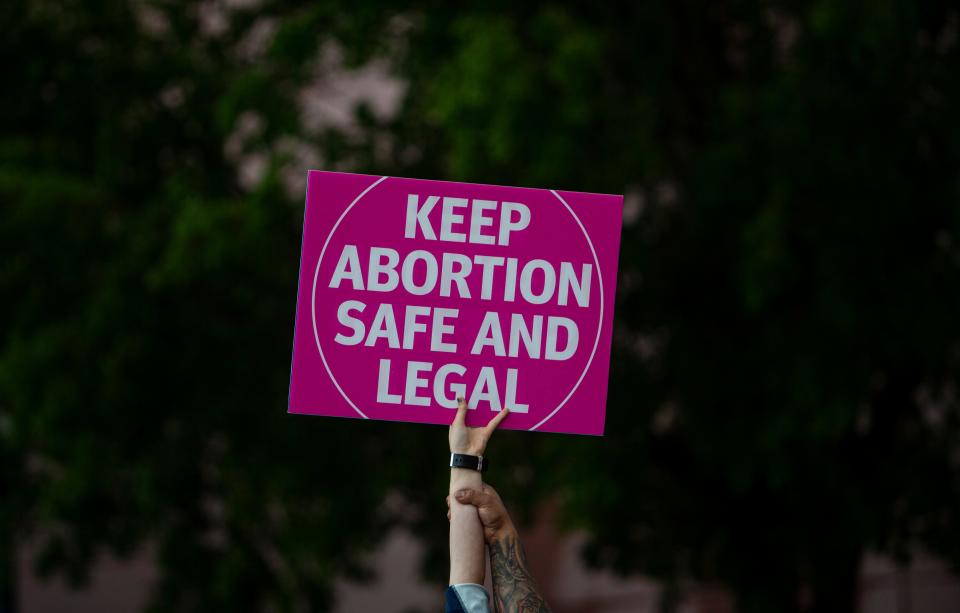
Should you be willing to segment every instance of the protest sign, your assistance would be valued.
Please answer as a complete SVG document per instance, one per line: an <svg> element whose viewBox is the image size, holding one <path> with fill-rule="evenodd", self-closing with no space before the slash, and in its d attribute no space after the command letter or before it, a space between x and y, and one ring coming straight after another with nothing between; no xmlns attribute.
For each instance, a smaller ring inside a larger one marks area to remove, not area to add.
<svg viewBox="0 0 960 613"><path fill-rule="evenodd" d="M486 424L495 410L512 409L503 428L599 435L603 434L622 205L622 196L314 171L309 171L289 399L290 413L413 422L449 424L461 395L469 401L468 425Z"/></svg>

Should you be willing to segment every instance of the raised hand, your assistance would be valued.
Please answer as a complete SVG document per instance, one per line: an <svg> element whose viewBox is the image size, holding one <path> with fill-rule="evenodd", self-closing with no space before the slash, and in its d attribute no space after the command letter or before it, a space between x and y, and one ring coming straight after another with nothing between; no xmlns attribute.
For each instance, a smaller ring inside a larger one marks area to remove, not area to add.
<svg viewBox="0 0 960 613"><path fill-rule="evenodd" d="M458 398L458 407L456 415L449 429L450 452L482 456L489 441L494 431L509 413L509 409L504 409L492 417L488 424L482 427L469 427L465 424L468 407L464 398Z"/></svg>

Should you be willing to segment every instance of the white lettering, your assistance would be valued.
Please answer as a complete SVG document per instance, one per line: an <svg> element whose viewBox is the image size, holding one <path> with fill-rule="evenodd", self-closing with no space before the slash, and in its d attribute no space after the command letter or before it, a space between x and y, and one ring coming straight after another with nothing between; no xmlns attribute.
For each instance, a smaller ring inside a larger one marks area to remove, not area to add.
<svg viewBox="0 0 960 613"><path fill-rule="evenodd" d="M483 228L493 226L493 218L485 216L483 212L495 210L499 204L495 201L485 200L473 200L471 213L470 234L469 242L476 244L494 244L495 237L483 234Z"/></svg>
<svg viewBox="0 0 960 613"><path fill-rule="evenodd" d="M379 362L379 368L377 394L377 402L384 404L400 404L402 397L398 394L391 394L389 391L390 369L391 361L388 359L381 359Z"/></svg>
<svg viewBox="0 0 960 613"><path fill-rule="evenodd" d="M466 242L466 236L464 233L454 232L452 228L454 224L462 224L464 219L464 215L454 213L454 208L462 208L468 206L468 200L462 198L444 197L443 201L439 241Z"/></svg>
<svg viewBox="0 0 960 613"><path fill-rule="evenodd" d="M406 306L404 318L403 343L403 349L413 349L414 339L417 332L426 332L426 324L418 322L417 318L421 315L430 315L430 307L414 306Z"/></svg>
<svg viewBox="0 0 960 613"><path fill-rule="evenodd" d="M522 339L528 357L539 360L541 351L542 339L543 315L533 315L532 329L526 327L523 316L515 312L511 317L511 322L509 338L509 351L508 355L511 357L518 357L519 353L519 344Z"/></svg>
<svg viewBox="0 0 960 613"><path fill-rule="evenodd" d="M363 340L364 332L364 326L363 322L349 315L351 311L363 312L366 305L362 302L354 300L347 300L339 305L337 315L339 323L353 330L352 336L346 336L341 333L337 332L334 341L342 345L351 346L359 344Z"/></svg>
<svg viewBox="0 0 960 613"><path fill-rule="evenodd" d="M451 294L451 287L452 283L456 283L458 291L459 297L468 299L471 297L466 278L470 273L472 269L472 262L470 258L462 254L452 253L443 253L442 264L440 278L440 296L448 298ZM458 264L458 269L454 271L454 264Z"/></svg>
<svg viewBox="0 0 960 613"><path fill-rule="evenodd" d="M507 371L505 405L511 412L522 413L527 413L529 409L529 405L517 401L517 382L518 370L510 367Z"/></svg>
<svg viewBox="0 0 960 613"><path fill-rule="evenodd" d="M579 306L584 307L589 306L589 301L592 271L592 264L583 264L581 276L579 282L575 276L573 266L570 262L561 262L560 268L558 298L558 304L566 307L568 298L568 292L572 290Z"/></svg>
<svg viewBox="0 0 960 613"><path fill-rule="evenodd" d="M404 397L404 404L418 406L429 406L429 398L417 396L417 390L428 386L428 380L417 376L424 371L430 371L432 368L432 363L415 361L410 361L408 364Z"/></svg>
<svg viewBox="0 0 960 613"><path fill-rule="evenodd" d="M487 312L484 317L471 351L472 355L480 355L485 346L492 346L497 357L503 357L506 355L503 337L498 314L495 312Z"/></svg>
<svg viewBox="0 0 960 613"><path fill-rule="evenodd" d="M401 272L403 285L407 292L417 296L424 295L432 291L436 285L438 278L438 265L435 257L430 252L423 250L416 250L409 253L404 260ZM426 274L422 285L417 285L414 281L414 267L418 260L423 261L426 266Z"/></svg>
<svg viewBox="0 0 960 613"><path fill-rule="evenodd" d="M507 258L506 263L506 270L504 284L504 302L512 302L515 300L516 280L518 261L516 258Z"/></svg>
<svg viewBox="0 0 960 613"><path fill-rule="evenodd" d="M522 270L520 280L520 292L523 298L528 302L532 304L544 304L553 297L556 286L556 275L553 267L547 261L540 259L535 259L527 263ZM544 277L543 288L539 294L534 293L532 287L532 280L533 274L537 269L542 270Z"/></svg>
<svg viewBox="0 0 960 613"><path fill-rule="evenodd" d="M548 318L547 329L545 358L548 360L567 360L575 353L578 345L579 335L577 325L571 320L565 317L552 316ZM557 347L559 333L558 332L558 327L563 327L567 332L567 343L565 348L561 351Z"/></svg>
<svg viewBox="0 0 960 613"><path fill-rule="evenodd" d="M364 290L361 269L357 248L355 245L345 245L342 251L329 285L330 288L339 288L340 282L344 279L350 279L353 290Z"/></svg>
<svg viewBox="0 0 960 613"><path fill-rule="evenodd" d="M469 405L475 407L482 401L489 403L491 410L500 412L501 405L494 371L492 367L487 366L481 368L478 378L473 390L469 401Z"/></svg>
<svg viewBox="0 0 960 613"><path fill-rule="evenodd" d="M399 276L395 269L399 261L399 255L397 251L391 248L371 247L367 281L367 290L372 291L389 292L395 290L399 283ZM380 280L383 275L387 277L385 282Z"/></svg>
<svg viewBox="0 0 960 613"><path fill-rule="evenodd" d="M448 397L445 393L447 377L452 373L462 377L466 371L464 366L457 364L445 364L438 369L434 383L434 396L438 404L445 408L454 409L458 407L457 398L465 396L466 386L464 383L450 383L449 388L452 395Z"/></svg>
<svg viewBox="0 0 960 613"><path fill-rule="evenodd" d="M380 338L386 338L388 342L388 347L392 349L396 349L400 347L398 331L393 309L390 304L385 303L380 305L372 323L370 331L365 342L365 346L373 347Z"/></svg>
<svg viewBox="0 0 960 613"><path fill-rule="evenodd" d="M440 352L447 352L451 353L456 352L458 346L454 343L449 343L444 341L444 335L454 333L454 325L445 324L446 318L456 318L459 313L459 309L438 308L434 308L431 335L431 351Z"/></svg>
<svg viewBox="0 0 960 613"><path fill-rule="evenodd" d="M481 299L490 300L492 295L492 290L494 270L496 266L502 266L505 258L498 256L475 255L474 258L474 263L479 264L482 268Z"/></svg>
<svg viewBox="0 0 960 613"><path fill-rule="evenodd" d="M431 196L426 199L422 207L418 208L419 195L413 194L408 194L407 209L405 232L404 236L411 239L416 237L416 228L419 225L424 238L430 240L435 240L436 236L429 220L429 214L440 199L436 196Z"/></svg>
<svg viewBox="0 0 960 613"><path fill-rule="evenodd" d="M510 233L516 231L520 231L524 229L529 225L530 219L530 211L527 206L519 203L502 202L501 215L498 240L497 244L503 246L509 246ZM520 216L515 220L513 220L513 212L517 212Z"/></svg>

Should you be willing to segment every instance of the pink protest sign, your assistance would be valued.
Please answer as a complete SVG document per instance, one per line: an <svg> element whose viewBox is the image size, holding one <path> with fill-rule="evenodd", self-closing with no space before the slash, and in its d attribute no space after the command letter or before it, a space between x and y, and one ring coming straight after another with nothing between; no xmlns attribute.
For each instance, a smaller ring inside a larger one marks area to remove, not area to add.
<svg viewBox="0 0 960 613"><path fill-rule="evenodd" d="M622 205L622 196L324 172L309 171L289 402L290 413L425 423L449 424L459 396L470 403L468 425L486 424L495 410L512 409L501 428L599 435L603 434Z"/></svg>

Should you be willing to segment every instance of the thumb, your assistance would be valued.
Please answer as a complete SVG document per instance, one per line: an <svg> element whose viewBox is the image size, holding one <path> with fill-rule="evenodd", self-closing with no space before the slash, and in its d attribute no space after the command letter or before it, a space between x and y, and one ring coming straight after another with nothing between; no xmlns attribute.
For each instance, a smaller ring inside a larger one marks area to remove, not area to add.
<svg viewBox="0 0 960 613"><path fill-rule="evenodd" d="M480 493L476 490L467 488L456 491L454 495L457 501L463 504L470 504L475 505L479 503Z"/></svg>

